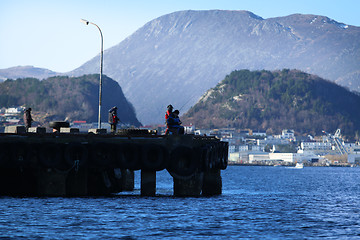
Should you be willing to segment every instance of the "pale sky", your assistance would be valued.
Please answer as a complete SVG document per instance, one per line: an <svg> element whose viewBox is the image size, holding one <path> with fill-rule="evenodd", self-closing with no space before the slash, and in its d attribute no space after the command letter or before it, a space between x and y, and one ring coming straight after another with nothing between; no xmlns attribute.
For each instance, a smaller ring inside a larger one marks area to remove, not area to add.
<svg viewBox="0 0 360 240"><path fill-rule="evenodd" d="M284 16L296 13L323 15L349 25L360 26L360 0L223 0L101 0L11 0L0 0L0 69L16 66L32 65L36 67L45 68L58 72L65 72L73 70L100 53L100 34L95 26L82 24L79 19L83 18L95 23L101 28L104 38L104 49L107 49L119 43L148 22L163 15L182 10L210 10L214 9L229 10L247 10L264 18Z"/></svg>

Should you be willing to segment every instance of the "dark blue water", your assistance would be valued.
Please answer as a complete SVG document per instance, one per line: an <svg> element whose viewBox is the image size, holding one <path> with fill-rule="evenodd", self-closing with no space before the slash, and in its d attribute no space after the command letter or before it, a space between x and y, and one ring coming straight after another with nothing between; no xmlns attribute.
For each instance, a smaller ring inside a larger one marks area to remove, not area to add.
<svg viewBox="0 0 360 240"><path fill-rule="evenodd" d="M119 195L109 198L16 198L4 197L0 198L0 237L31 239L157 239L165 238L174 239L306 239L360 239L360 168L315 168L293 169L281 167L249 167L231 166L222 172L223 182L223 194L217 197L181 198L172 197L172 181L170 175L163 171L157 175L157 197L139 197L139 172L136 176L136 190L132 193Z"/></svg>

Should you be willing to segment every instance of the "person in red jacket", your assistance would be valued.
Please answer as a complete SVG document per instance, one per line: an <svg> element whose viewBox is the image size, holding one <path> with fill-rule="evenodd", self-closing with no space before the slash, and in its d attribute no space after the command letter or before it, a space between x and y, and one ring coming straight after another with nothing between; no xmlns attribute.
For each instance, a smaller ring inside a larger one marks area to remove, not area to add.
<svg viewBox="0 0 360 240"><path fill-rule="evenodd" d="M116 106L112 108L109 111L109 118L108 120L111 127L111 132L114 133L116 132L116 126L120 120L117 116L117 108Z"/></svg>
<svg viewBox="0 0 360 240"><path fill-rule="evenodd" d="M166 128L165 135L167 135L169 134L169 130L168 121L169 117L173 114L173 107L171 104L167 106L167 111L165 115L165 121L167 129Z"/></svg>

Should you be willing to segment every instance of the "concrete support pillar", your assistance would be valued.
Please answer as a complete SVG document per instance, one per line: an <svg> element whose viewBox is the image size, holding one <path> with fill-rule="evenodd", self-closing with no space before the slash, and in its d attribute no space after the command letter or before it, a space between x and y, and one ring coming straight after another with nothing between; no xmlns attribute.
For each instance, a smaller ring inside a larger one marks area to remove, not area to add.
<svg viewBox="0 0 360 240"><path fill-rule="evenodd" d="M48 168L50 169L41 169L39 170L38 179L38 194L41 196L66 196L66 173L62 173L54 171L55 170Z"/></svg>
<svg viewBox="0 0 360 240"><path fill-rule="evenodd" d="M134 189L134 171L132 170L127 169L123 169L121 170L122 182L122 189L125 191L133 191Z"/></svg>
<svg viewBox="0 0 360 240"><path fill-rule="evenodd" d="M203 184L202 190L202 194L206 196L216 195L220 195L222 192L222 185L221 170L219 169L210 169L204 173Z"/></svg>
<svg viewBox="0 0 360 240"><path fill-rule="evenodd" d="M87 196L88 194L88 185L87 187L88 179L88 174L87 169L81 168L77 170L79 171L71 170L69 173L66 180L66 195L69 196Z"/></svg>
<svg viewBox="0 0 360 240"><path fill-rule="evenodd" d="M144 196L155 196L156 192L156 171L153 171L141 170L141 195Z"/></svg>
<svg viewBox="0 0 360 240"><path fill-rule="evenodd" d="M200 196L203 182L203 173L196 173L194 176L188 179L179 179L173 178L174 186L174 196L180 197L193 196Z"/></svg>

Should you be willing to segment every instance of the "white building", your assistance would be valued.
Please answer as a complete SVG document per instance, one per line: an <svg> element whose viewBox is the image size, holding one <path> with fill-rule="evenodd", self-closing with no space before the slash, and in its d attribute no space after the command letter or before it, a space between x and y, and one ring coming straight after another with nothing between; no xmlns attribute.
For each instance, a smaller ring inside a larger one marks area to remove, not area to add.
<svg viewBox="0 0 360 240"><path fill-rule="evenodd" d="M266 132L254 131L253 131L252 136L266 137L266 135L267 137Z"/></svg>
<svg viewBox="0 0 360 240"><path fill-rule="evenodd" d="M23 113L23 112L25 108L23 107L13 107L11 108L7 108L5 111L5 116L17 115Z"/></svg>
<svg viewBox="0 0 360 240"><path fill-rule="evenodd" d="M351 154L348 154L348 163L355 164L356 164L360 165L360 152L355 152Z"/></svg>
<svg viewBox="0 0 360 240"><path fill-rule="evenodd" d="M247 145L239 145L239 152L249 151L247 150L249 150L249 146Z"/></svg>
<svg viewBox="0 0 360 240"><path fill-rule="evenodd" d="M292 162L298 161L297 154L293 153L269 153L269 159L272 160L281 160L285 162L294 163Z"/></svg>
<svg viewBox="0 0 360 240"><path fill-rule="evenodd" d="M315 151L313 150L322 151L331 151L332 149L332 144L328 142L301 142L301 146L300 144L301 150L306 151Z"/></svg>
<svg viewBox="0 0 360 240"><path fill-rule="evenodd" d="M249 163L251 163L257 161L265 161L270 160L269 155L269 153L265 152L261 153L253 153L249 154Z"/></svg>
<svg viewBox="0 0 360 240"><path fill-rule="evenodd" d="M294 139L294 137L295 139L294 130L293 130L286 129L282 130L281 138L286 139Z"/></svg>
<svg viewBox="0 0 360 240"><path fill-rule="evenodd" d="M236 146L234 145L229 145L229 153L235 153L236 151Z"/></svg>

